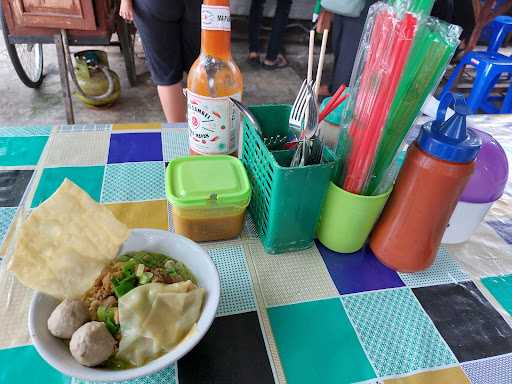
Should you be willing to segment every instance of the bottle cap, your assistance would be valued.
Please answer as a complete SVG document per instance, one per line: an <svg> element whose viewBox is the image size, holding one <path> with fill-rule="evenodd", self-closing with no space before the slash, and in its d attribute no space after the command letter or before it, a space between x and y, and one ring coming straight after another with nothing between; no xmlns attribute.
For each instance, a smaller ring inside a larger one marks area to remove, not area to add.
<svg viewBox="0 0 512 384"><path fill-rule="evenodd" d="M433 156L442 160L459 163L468 163L473 161L476 157L479 151L481 144L481 139L474 131L466 127L466 120L469 110L462 94L448 93L441 98L437 112L436 120L430 123L423 125L417 140L418 146L425 152ZM445 121L446 109L452 105L455 113L452 117Z"/></svg>

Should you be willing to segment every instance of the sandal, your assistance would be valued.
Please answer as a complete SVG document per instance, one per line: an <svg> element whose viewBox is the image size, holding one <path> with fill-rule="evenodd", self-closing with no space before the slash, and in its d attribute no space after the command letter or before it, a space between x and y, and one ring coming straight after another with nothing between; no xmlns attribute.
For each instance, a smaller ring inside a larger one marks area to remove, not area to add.
<svg viewBox="0 0 512 384"><path fill-rule="evenodd" d="M276 59L271 63L273 64L266 64L264 60L262 63L263 68L267 70L272 70L284 68L288 66L289 64L288 60L281 54L279 54Z"/></svg>
<svg viewBox="0 0 512 384"><path fill-rule="evenodd" d="M261 62L259 54L257 54L254 56L251 55L252 51L247 58L247 60L246 60L249 65L253 67L257 67L261 66Z"/></svg>

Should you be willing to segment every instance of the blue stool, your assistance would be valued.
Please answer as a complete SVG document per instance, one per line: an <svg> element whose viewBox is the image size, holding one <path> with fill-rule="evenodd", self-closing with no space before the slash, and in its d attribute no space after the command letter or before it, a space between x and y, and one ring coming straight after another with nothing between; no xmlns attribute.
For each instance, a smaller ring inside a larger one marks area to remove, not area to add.
<svg viewBox="0 0 512 384"><path fill-rule="evenodd" d="M445 93L449 92L460 71L467 65L472 66L476 68L476 75L473 87L467 101L471 113L475 113L481 108L487 113L508 113L512 112L512 93L509 85L509 90L502 103L501 108L497 108L488 98L489 93L496 83L501 74L505 74L512 75L512 59L499 53L495 53L472 51L465 55L455 69L443 89L439 97L443 97Z"/></svg>
<svg viewBox="0 0 512 384"><path fill-rule="evenodd" d="M491 37L493 36L494 30L492 27L492 22L489 22L482 30L480 35L479 40L488 42L489 44L491 41ZM510 0L496 0L496 2L492 8L494 10L495 10L508 2ZM483 7L485 3L485 0L480 0L481 6Z"/></svg>
<svg viewBox="0 0 512 384"><path fill-rule="evenodd" d="M491 34L487 51L473 51L466 54L450 76L439 97L441 97L450 90L461 71L467 64L476 68L476 77L468 101L468 105L472 113L478 112L479 108L483 110L487 113L508 113L512 112L512 90L510 85L506 97L489 97L488 95L502 74L508 74L509 83L512 76L512 58L506 56L498 52L505 39L512 30L512 17L508 16L498 16L492 22L488 24ZM500 109L493 103L496 101L503 101Z"/></svg>
<svg viewBox="0 0 512 384"><path fill-rule="evenodd" d="M503 43L508 34L512 32L512 16L498 16L489 24L491 37L488 42L489 43L488 47L487 52L497 53L499 49Z"/></svg>

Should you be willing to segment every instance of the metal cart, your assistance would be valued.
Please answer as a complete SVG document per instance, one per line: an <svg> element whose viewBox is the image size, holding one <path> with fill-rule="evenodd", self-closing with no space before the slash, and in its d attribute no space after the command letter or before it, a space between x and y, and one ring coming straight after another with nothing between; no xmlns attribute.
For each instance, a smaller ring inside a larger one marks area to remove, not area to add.
<svg viewBox="0 0 512 384"><path fill-rule="evenodd" d="M134 47L135 27L118 16L119 0L60 0L56 1L34 0L1 0L0 22L8 54L19 78L27 87L36 88L40 86L44 80L43 61L43 45L55 43L59 65L59 69L68 125L74 123L74 115L69 82L70 74L73 70L66 46L101 46L114 45L119 46L124 58L128 78L131 86L136 85L136 76ZM118 38L116 42L111 39L114 33Z"/></svg>

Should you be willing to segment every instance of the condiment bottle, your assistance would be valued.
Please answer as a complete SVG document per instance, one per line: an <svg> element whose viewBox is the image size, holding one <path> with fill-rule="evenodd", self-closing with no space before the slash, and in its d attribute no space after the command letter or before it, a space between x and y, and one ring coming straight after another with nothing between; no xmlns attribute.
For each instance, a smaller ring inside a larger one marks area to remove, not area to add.
<svg viewBox="0 0 512 384"><path fill-rule="evenodd" d="M468 110L462 95L450 93L441 99L436 120L423 126L417 139L410 147L403 166L400 172L392 194L371 236L370 247L379 260L392 269L403 272L416 272L427 268L433 263L444 232L459 198L474 169L474 161L480 148L481 142L479 137L474 131L466 128L466 117ZM448 105L454 103L455 114L443 123Z"/></svg>
<svg viewBox="0 0 512 384"><path fill-rule="evenodd" d="M229 97L241 100L243 85L242 75L231 54L231 29L229 0L204 0L202 7L201 26L202 30L201 43L201 52L189 71L187 83L187 101L189 136L189 146L191 154L236 154L238 147L240 120L239 114L234 110Z"/></svg>

